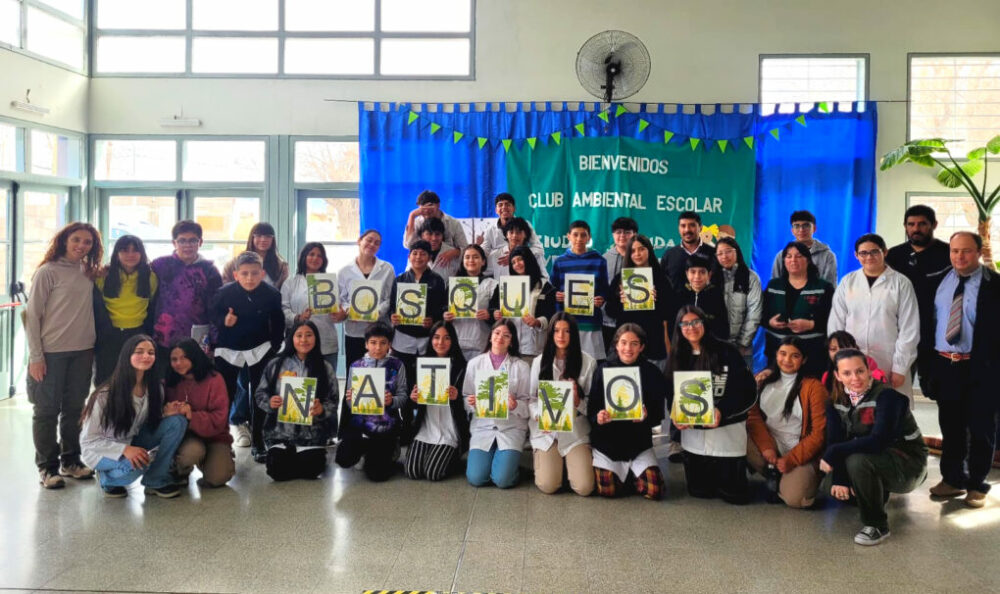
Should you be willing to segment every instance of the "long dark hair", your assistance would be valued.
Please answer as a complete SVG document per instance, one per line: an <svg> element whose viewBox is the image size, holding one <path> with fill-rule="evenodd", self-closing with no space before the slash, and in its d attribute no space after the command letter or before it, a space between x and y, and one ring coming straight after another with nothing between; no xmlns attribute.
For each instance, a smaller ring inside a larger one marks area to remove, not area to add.
<svg viewBox="0 0 1000 594"><path fill-rule="evenodd" d="M778 347L785 346L791 346L798 350L803 357L803 363L796 374L795 380L790 389L783 407L782 415L786 420L793 410L795 401L798 399L801 388L802 381L806 377L805 370L805 362L806 354L803 348L802 340L796 336L787 336L780 341ZM771 372L766 379L762 381L759 387L758 394L762 393L764 388L768 385L778 381L782 376L777 364L777 355L775 354L774 362L768 367Z"/></svg>
<svg viewBox="0 0 1000 594"><path fill-rule="evenodd" d="M502 319L495 322L492 326L490 331L490 335L483 353L487 353L491 352L492 342L492 331L501 326L505 326L511 333L511 343L508 349L508 356L520 357L518 334L513 322L509 319Z"/></svg>
<svg viewBox="0 0 1000 594"><path fill-rule="evenodd" d="M487 263L485 251L482 247L476 244L469 244L462 252L458 271L456 276L471 276L466 269L464 262L464 256L466 251L473 250L478 252L483 262L478 278L481 278L485 276L485 271Z"/></svg>
<svg viewBox="0 0 1000 594"><path fill-rule="evenodd" d="M463 369L466 364L466 360L460 346L458 337L453 323L442 320L435 323L431 326L428 340L424 355L428 357L439 357L430 342L437 330L442 328L446 330L451 340L451 346L448 353L451 363L453 378L456 368Z"/></svg>
<svg viewBox="0 0 1000 594"><path fill-rule="evenodd" d="M554 341L555 324L561 321L569 324L570 340L567 349L564 372L565 377L578 380L582 369L583 361L579 326L574 316L564 311L560 311L552 316L546 331L545 341L541 357L539 379L554 380L553 364L557 348Z"/></svg>
<svg viewBox="0 0 1000 594"><path fill-rule="evenodd" d="M304 361L308 377L317 379L317 396L321 398L329 394L331 386L331 380L326 370L326 361L323 357L320 345L320 334L315 324L310 320L295 322L288 331L284 348L276 357L277 362L273 370L273 374L270 378L271 387L276 390L281 368L285 360L297 357L293 336L300 327L306 326L313 332L315 339L314 347L307 354Z"/></svg>
<svg viewBox="0 0 1000 594"><path fill-rule="evenodd" d="M790 241L783 249L781 255L782 260L781 273L781 277L787 284L789 276L787 268L784 265L784 259L787 254L789 249L794 248L807 260L807 277L809 281L819 278L819 272L818 268L814 262L808 246L802 242L796 241Z"/></svg>
<svg viewBox="0 0 1000 594"><path fill-rule="evenodd" d="M256 252L253 240L255 235L272 237L271 245L263 257L263 267L268 276L275 282L278 282L281 268L281 260L277 252L277 240L274 227L270 223L264 222L259 222L252 227L249 233L247 242L246 251Z"/></svg>
<svg viewBox="0 0 1000 594"><path fill-rule="evenodd" d="M825 342L826 351L829 355L829 348L833 341L837 341L838 350L849 349L861 350L854 336L845 330L836 331L829 335ZM825 386L832 395L838 383L835 377L836 365L835 361L828 357L829 361L827 370Z"/></svg>
<svg viewBox="0 0 1000 594"><path fill-rule="evenodd" d="M322 264L319 270L320 273L325 273L328 265L328 259L324 245L319 242L307 242L300 251L297 262L296 275L303 275L307 274L306 257L312 250L317 248L320 249L322 258Z"/></svg>
<svg viewBox="0 0 1000 594"><path fill-rule="evenodd" d="M717 240L717 249L720 244L726 244L735 250L737 259L736 263L737 265L734 280L733 291L739 293L748 293L750 289L750 269L745 260L741 248L734 238L728 237L722 237ZM722 274L722 267L716 258L713 266L716 270L717 276L717 281L720 285L724 283L724 278Z"/></svg>
<svg viewBox="0 0 1000 594"><path fill-rule="evenodd" d="M646 235L637 234L629 241L623 261L622 268L635 267L636 265L632 259L632 248L636 242L642 244L648 252L648 262L646 266L651 268L653 276L654 286L659 284L659 280L664 276L660 263L656 257L654 249L651 241Z"/></svg>
<svg viewBox="0 0 1000 594"><path fill-rule="evenodd" d="M687 364L698 370L707 370L717 373L721 372L720 363L720 354L725 344L712 333L709 329L705 312L699 307L692 305L686 305L681 307L676 316L671 343L672 347L668 365L669 371L686 371L680 365ZM680 326L682 319L686 314L695 314L702 321L704 332L700 345L701 349L700 354L696 356L688 340L683 337Z"/></svg>
<svg viewBox="0 0 1000 594"><path fill-rule="evenodd" d="M101 428L106 431L111 429L115 436L120 438L127 435L135 419L136 412L133 402L133 390L136 384L136 373L130 360L138 345L147 341L155 348L155 343L149 335L139 334L126 339L119 354L116 365L109 379L91 394L81 416L81 423L91 415L99 395L106 394L101 421ZM146 394L148 410L147 422L154 427L158 425L162 417L163 396L161 388L153 369L143 372L142 384Z"/></svg>
<svg viewBox="0 0 1000 594"><path fill-rule="evenodd" d="M168 352L168 357L176 349L183 351L185 357L190 361L192 366L190 372L196 382L201 382L207 377L215 374L214 364L201 347L196 340L188 337L179 339L173 343ZM173 369L172 365L168 365L164 384L168 387L174 387L185 378Z"/></svg>
<svg viewBox="0 0 1000 594"><path fill-rule="evenodd" d="M510 275L517 275L513 267L513 261L514 257L521 257L524 262L525 268L525 274L530 278L530 287L533 289L542 287L542 275L540 266L533 252L526 246L522 245L517 247L510 253L508 266Z"/></svg>
<svg viewBox="0 0 1000 594"><path fill-rule="evenodd" d="M151 270L143 242L139 237L132 235L124 235L117 240L113 248L107 274L104 280L103 295L108 298L119 298L121 287L121 280L120 275L123 270L119 258L119 253L131 246L142 255L136 269L137 277L136 294L139 298L151 298Z"/></svg>

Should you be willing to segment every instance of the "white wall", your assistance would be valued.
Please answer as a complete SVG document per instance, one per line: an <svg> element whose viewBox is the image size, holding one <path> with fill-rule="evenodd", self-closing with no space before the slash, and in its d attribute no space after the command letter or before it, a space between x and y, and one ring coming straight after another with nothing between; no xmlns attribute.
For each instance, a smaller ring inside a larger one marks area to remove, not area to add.
<svg viewBox="0 0 1000 594"><path fill-rule="evenodd" d="M645 42L651 54L652 72L646 87L632 100L646 102L756 102L758 90L758 55L764 53L862 52L870 54L870 98L880 100L904 100L907 94L907 52L973 52L1000 51L995 25L1000 22L1000 3L996 0L907 0L900 2L861 0L820 1L812 0L658 0L609 2L605 0L477 0L476 81L443 82L92 78L88 130L93 133L161 133L157 120L179 112L204 120L199 134L357 134L357 116L354 104L328 102L324 99L401 101L590 100L577 82L574 70L575 53L586 39L600 30L618 28L634 33ZM939 190L924 171L904 168L879 175L879 229L892 242L902 239L901 222L906 190ZM906 106L902 103L880 103L879 154L905 141ZM9 58L0 53L0 71ZM0 79L2 89L12 83Z"/></svg>
<svg viewBox="0 0 1000 594"><path fill-rule="evenodd" d="M0 50L0 115L17 119L80 132L87 131L89 78L11 51ZM39 116L10 108L11 100L24 100L25 90L31 88L30 101L51 109L49 115Z"/></svg>

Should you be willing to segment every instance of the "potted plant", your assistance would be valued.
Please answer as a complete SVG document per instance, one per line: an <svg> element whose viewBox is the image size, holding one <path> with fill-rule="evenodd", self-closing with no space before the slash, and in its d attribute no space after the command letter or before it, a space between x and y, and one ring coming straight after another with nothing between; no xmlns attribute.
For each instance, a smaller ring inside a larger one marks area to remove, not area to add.
<svg viewBox="0 0 1000 594"><path fill-rule="evenodd" d="M968 152L964 161L959 163L948 148L948 143L956 141L938 138L912 140L887 153L881 160L880 170L885 171L901 163L910 162L929 168L937 168L936 180L942 185L948 188L963 187L972 197L978 212L978 231L983 240L983 248L982 252L984 264L996 271L996 264L992 255L990 229L992 211L1000 200L1000 183L988 192L988 155L1000 155L1000 134L987 141L986 146L976 148ZM978 187L973 178L982 172L982 185Z"/></svg>

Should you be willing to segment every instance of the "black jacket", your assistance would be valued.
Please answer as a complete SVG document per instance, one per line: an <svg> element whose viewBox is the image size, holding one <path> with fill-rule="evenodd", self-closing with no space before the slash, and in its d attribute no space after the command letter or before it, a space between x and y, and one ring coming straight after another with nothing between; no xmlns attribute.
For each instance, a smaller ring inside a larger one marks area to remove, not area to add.
<svg viewBox="0 0 1000 594"><path fill-rule="evenodd" d="M734 345L719 341L718 354L718 370L712 374L714 396L713 401L714 406L720 413L720 427L745 421L749 411L757 400L756 383L742 356ZM668 396L668 410L672 410L674 390L673 372L669 370L666 374L666 388ZM691 361L678 360L672 362L671 369L676 365L676 369L696 371Z"/></svg>
<svg viewBox="0 0 1000 594"><path fill-rule="evenodd" d="M460 394L456 399L449 402L451 415L459 437L459 453L467 451L470 437L469 425L470 423L469 416L464 407L464 397L461 393L466 369L464 365L458 367L453 364L450 371L450 385L457 388ZM418 404L411 399L407 398L403 410L403 417L411 422L404 424L406 434L404 440L408 443L415 439L426 419L428 405Z"/></svg>
<svg viewBox="0 0 1000 594"><path fill-rule="evenodd" d="M660 261L661 267L671 284L675 290L681 288L687 282L686 275L686 262L689 255L682 245L677 245L666 250L663 255ZM696 251L696 253L705 257L711 262L715 259L715 247L702 243Z"/></svg>
<svg viewBox="0 0 1000 594"><path fill-rule="evenodd" d="M419 283L428 285L426 307L426 317L430 318L435 322L442 320L447 304L447 286L443 278L432 270L426 269L420 278ZM396 277L393 283L390 296L390 314L397 314L397 288L399 283L416 283L415 275L412 269L408 269ZM404 333L417 338L425 338L430 336L430 330L422 326L406 325L395 326L396 331Z"/></svg>
<svg viewBox="0 0 1000 594"><path fill-rule="evenodd" d="M601 362L593 377L588 402L588 415L591 425L590 439L592 447L611 459L617 461L632 460L645 450L652 448L652 429L660 425L664 417L666 396L664 389L663 375L659 369L641 355L636 362L630 365L623 364L617 358ZM647 417L643 422L625 421L613 421L603 425L597 424L597 415L605 406L604 369L616 367L639 367L643 404L647 410Z"/></svg>
<svg viewBox="0 0 1000 594"><path fill-rule="evenodd" d="M949 244L935 238L922 252L915 252L909 242L892 247L886 255L886 263L892 268L907 277L913 286L918 305L919 317L921 321L919 351L923 353L934 350L934 301L937 287L951 268Z"/></svg>
<svg viewBox="0 0 1000 594"><path fill-rule="evenodd" d="M653 310L625 311L621 298L621 273L616 274L610 284L609 292L605 307L609 316L615 320L618 326L624 323L637 323L646 333L646 348L643 354L650 360L661 360L667 358L666 342L663 329L663 321L668 322L668 327L672 330L677 309L673 301L674 295L669 282L663 272L653 269L653 285L656 292L655 308Z"/></svg>
<svg viewBox="0 0 1000 594"><path fill-rule="evenodd" d="M675 290L673 302L673 310L668 321L676 321L676 315L680 308L686 305L695 305L705 312L708 331L721 340L727 341L730 336L729 316L725 301L725 293L724 286L715 284L710 282L702 291L696 292L686 283Z"/></svg>
<svg viewBox="0 0 1000 594"><path fill-rule="evenodd" d="M265 342L270 342L274 353L280 350L284 339L285 323L281 305L281 296L278 290L263 282L251 292L247 292L236 281L225 285L217 292L210 305L209 312L211 323L216 332L214 348L226 348L239 351L250 350ZM226 327L224 321L230 307L237 317L237 323L231 327Z"/></svg>

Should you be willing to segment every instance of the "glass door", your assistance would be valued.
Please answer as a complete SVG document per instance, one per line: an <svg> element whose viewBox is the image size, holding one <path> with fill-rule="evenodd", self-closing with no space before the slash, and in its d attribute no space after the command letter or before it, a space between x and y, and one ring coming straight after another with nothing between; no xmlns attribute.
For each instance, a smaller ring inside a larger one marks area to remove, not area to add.
<svg viewBox="0 0 1000 594"><path fill-rule="evenodd" d="M23 305L17 287L13 285L11 260L12 250L11 240L13 235L10 224L13 219L9 214L13 201L13 183L0 181L0 399L11 397L15 393L13 373L13 348L15 337L15 318L22 309Z"/></svg>
<svg viewBox="0 0 1000 594"><path fill-rule="evenodd" d="M203 245L200 252L203 258L212 261L221 272L229 260L245 250L248 236L251 228L260 221L261 203L261 196L259 192L251 190L217 191L202 191L192 190L187 192L189 198L188 203L191 209L190 218L197 221L203 227Z"/></svg>
<svg viewBox="0 0 1000 594"><path fill-rule="evenodd" d="M171 231L178 219L179 205L176 191L124 190L113 190L102 190L102 231L107 243L105 247L106 259L110 257L115 242L124 235L133 235L142 239L150 261L164 255L168 255L173 251Z"/></svg>

